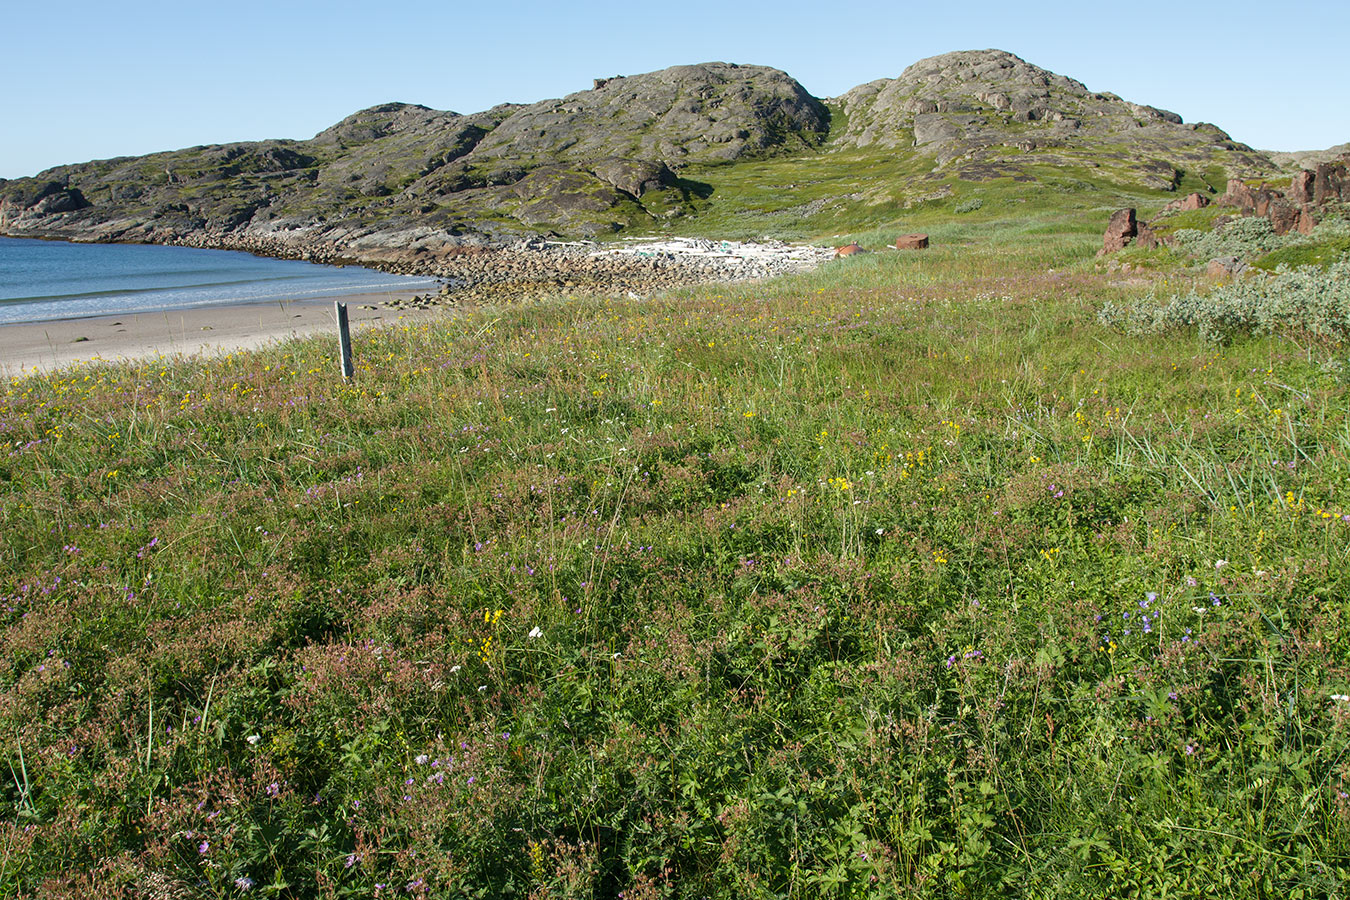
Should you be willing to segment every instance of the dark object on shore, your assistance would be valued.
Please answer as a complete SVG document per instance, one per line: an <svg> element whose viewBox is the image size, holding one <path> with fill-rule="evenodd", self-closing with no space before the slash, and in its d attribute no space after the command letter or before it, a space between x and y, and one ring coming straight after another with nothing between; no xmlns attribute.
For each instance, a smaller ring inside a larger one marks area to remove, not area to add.
<svg viewBox="0 0 1350 900"><path fill-rule="evenodd" d="M895 244L895 248L901 250L916 250L927 249L929 246L929 238L927 234L919 233L914 234L908 234L897 237Z"/></svg>
<svg viewBox="0 0 1350 900"><path fill-rule="evenodd" d="M837 248L835 254L836 258L851 256L857 254L866 252L860 245L856 242Z"/></svg>

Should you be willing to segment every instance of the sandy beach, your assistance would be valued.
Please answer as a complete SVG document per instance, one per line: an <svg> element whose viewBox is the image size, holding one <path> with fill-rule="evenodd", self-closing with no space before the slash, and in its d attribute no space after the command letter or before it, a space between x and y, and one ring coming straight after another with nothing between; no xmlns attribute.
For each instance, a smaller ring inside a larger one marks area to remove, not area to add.
<svg viewBox="0 0 1350 900"><path fill-rule="evenodd" d="M302 300L218 306L40 322L0 325L0 375L11 378L91 361L129 361L138 359L209 354L257 348L288 339L323 333L336 334L335 300L346 303L352 331L444 316L449 308L393 310L382 304L416 295L411 291L400 294L383 293Z"/></svg>

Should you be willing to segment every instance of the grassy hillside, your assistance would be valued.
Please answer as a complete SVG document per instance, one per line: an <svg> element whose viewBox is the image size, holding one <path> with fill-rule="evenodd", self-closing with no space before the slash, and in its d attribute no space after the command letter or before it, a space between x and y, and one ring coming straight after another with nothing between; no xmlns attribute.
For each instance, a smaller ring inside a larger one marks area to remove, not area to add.
<svg viewBox="0 0 1350 900"><path fill-rule="evenodd" d="M1124 276L1096 269L1097 229L1048 211L1013 215L992 194L979 209L930 223L935 249L840 260L807 277L639 301L576 300L466 313L439 324L358 336L358 377L344 385L325 341L298 342L263 354L80 369L8 383L0 410L0 627L0 746L8 762L0 821L0 892L8 896L811 897L1341 896L1350 877L1349 433L1345 344L1292 330L1210 344L1185 327L1139 338L1097 323L1102 304L1136 308L1194 287L1175 264Z"/></svg>
<svg viewBox="0 0 1350 900"><path fill-rule="evenodd" d="M709 63L603 80L593 88L525 106L504 105L468 116L394 102L359 111L307 141L269 141L198 147L146 156L55 167L33 177L0 182L1 227L14 236L189 244L293 255L318 251L353 259L421 265L464 242L509 242L532 235L595 239L665 232L723 237L802 237L883 226L912 211L968 212L985 199L996 203L996 218L1014 213L1004 205L1031 202L1029 209L1117 205L1141 195L1160 206L1177 191L1221 192L1230 177L1261 178L1278 174L1277 164L1208 123L1183 123L1178 115L1100 92L998 50L952 52L916 62L896 77L857 86L827 104L783 72L765 67Z"/></svg>

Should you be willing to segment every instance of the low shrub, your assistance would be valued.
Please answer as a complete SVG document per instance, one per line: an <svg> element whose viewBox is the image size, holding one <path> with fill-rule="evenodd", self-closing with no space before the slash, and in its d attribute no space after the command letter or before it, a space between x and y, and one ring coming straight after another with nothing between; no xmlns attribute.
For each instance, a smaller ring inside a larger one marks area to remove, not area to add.
<svg viewBox="0 0 1350 900"><path fill-rule="evenodd" d="M1183 228L1175 232L1176 245L1192 256L1202 261L1217 257L1230 256L1246 259L1277 249L1284 243L1284 239L1276 233L1268 219L1253 217L1236 218L1211 232Z"/></svg>
<svg viewBox="0 0 1350 900"><path fill-rule="evenodd" d="M1350 334L1350 260L1343 259L1323 269L1318 267L1282 268L1272 277L1253 276L1205 293L1192 291L1184 295L1173 295L1165 302L1126 306L1107 301L1098 314L1098 322L1134 335L1154 334L1195 327L1202 338L1222 343L1240 332L1265 333L1291 331L1342 339Z"/></svg>

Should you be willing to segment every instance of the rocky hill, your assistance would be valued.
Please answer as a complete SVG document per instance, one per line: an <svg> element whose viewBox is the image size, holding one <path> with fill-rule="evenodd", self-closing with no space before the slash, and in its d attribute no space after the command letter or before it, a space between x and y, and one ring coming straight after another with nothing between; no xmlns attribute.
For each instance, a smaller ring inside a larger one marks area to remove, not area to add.
<svg viewBox="0 0 1350 900"><path fill-rule="evenodd" d="M767 67L709 63L596 81L592 89L529 105L503 105L471 116L394 103L360 111L308 140L228 144L57 167L30 178L0 181L0 233L86 240L187 243L309 258L345 258L412 265L459 251L463 245L500 242L535 234L587 237L620 231L651 231L693 221L732 196L725 175L774 160L800 161L814 171L860 166L860 160L901 161L903 173L886 176L950 189L951 183L1008 179L1025 182L1076 171L1095 182L1165 192L1183 184L1221 190L1229 177L1261 177L1277 170L1270 158L1233 141L1215 125L1185 124L1174 114L1098 92L999 50L950 53L913 64L897 78L870 82L830 102L816 99L786 73ZM830 215L865 196L863 191L824 197L820 192L796 219L830 227ZM794 197L776 195L768 202L790 207Z"/></svg>
<svg viewBox="0 0 1350 900"><path fill-rule="evenodd" d="M1273 170L1271 161L1208 123L1184 123L1176 113L1124 100L1114 94L1093 92L1076 80L1044 70L1004 51L987 50L949 53L916 62L895 79L882 79L854 88L839 98L846 120L838 146L913 149L934 159L938 170L968 180L1024 175L1029 166L1088 167L1121 183L1174 191L1186 171L1213 169L1256 175ZM1214 189L1222 189L1226 175L1216 170Z"/></svg>
<svg viewBox="0 0 1350 900"><path fill-rule="evenodd" d="M1343 159L1350 156L1350 143L1343 143L1323 150L1287 152L1283 151L1263 151L1265 155L1278 165L1288 170L1293 171L1304 169L1315 169L1318 165Z"/></svg>

